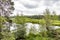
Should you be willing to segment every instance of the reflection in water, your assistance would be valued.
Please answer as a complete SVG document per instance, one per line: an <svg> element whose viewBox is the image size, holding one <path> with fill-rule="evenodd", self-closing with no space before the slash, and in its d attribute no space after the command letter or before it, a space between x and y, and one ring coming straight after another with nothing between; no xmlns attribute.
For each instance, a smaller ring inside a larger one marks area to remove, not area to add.
<svg viewBox="0 0 60 40"><path fill-rule="evenodd" d="M31 28L33 28L37 31L35 32L40 32L42 29L42 25L38 24L26 23L25 24L27 35L29 33ZM12 26L10 26L10 30L12 33L15 29L16 32L17 26L21 26L21 24L12 23ZM59 26L50 26L50 28L55 30L56 29L60 28ZM8 28L8 23L7 23L3 26L7 26ZM45 30L45 27L44 28Z"/></svg>

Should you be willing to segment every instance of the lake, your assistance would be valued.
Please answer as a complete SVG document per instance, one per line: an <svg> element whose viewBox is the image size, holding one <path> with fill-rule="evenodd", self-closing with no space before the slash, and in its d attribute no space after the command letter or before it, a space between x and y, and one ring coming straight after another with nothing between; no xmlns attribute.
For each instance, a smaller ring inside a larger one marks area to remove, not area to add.
<svg viewBox="0 0 60 40"><path fill-rule="evenodd" d="M46 30L46 27L42 27L42 25L39 24L27 23L24 24L24 27L26 28L27 35L29 33L30 29L33 29L33 31L32 31L33 33L35 32L41 32L41 30L44 30L45 31ZM20 26L21 27L20 30L23 30L22 25L20 24L13 23L12 26L10 26L10 31L13 32L17 30L17 26ZM60 28L60 26L50 26L50 29L55 30L57 29ZM35 31L33 32L33 31Z"/></svg>

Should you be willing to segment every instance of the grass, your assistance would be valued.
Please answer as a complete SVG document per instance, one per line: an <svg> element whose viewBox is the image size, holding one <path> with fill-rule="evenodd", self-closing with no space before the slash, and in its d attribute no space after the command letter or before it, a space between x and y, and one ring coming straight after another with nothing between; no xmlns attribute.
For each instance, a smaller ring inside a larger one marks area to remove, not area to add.
<svg viewBox="0 0 60 40"><path fill-rule="evenodd" d="M13 19L13 22L14 22L16 23L19 22L19 23L27 23L30 22L35 24L36 23L36 24L45 24L46 23L44 19L31 19L31 18L27 18L27 17L20 17L16 20L16 18ZM60 20L50 20L53 26L60 26ZM18 21L19 20L19 21ZM17 21L17 22L16 21Z"/></svg>

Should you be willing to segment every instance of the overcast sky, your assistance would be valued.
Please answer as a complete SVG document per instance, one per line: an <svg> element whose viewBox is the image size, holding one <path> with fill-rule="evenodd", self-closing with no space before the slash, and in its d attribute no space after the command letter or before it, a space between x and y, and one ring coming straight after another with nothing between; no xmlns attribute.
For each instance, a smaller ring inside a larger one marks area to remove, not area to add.
<svg viewBox="0 0 60 40"><path fill-rule="evenodd" d="M14 11L14 15L18 14L16 13L20 14L23 13L21 14L28 15L34 15L35 14L36 15L43 14L44 11L46 11L44 10L48 8L51 12L54 11L56 11L57 15L60 15L60 0L11 0L14 2L14 6L15 10Z"/></svg>

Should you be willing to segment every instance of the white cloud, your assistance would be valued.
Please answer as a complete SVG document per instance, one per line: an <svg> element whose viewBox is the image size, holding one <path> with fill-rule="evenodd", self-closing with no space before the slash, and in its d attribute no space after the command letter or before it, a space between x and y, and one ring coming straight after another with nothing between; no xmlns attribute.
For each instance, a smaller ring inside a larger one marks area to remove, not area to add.
<svg viewBox="0 0 60 40"><path fill-rule="evenodd" d="M47 8L49 8L51 12L52 11L56 11L57 15L60 15L60 1L58 0L14 0L14 5L15 3L14 7L15 7L14 13L21 13L19 12L23 11L23 14L29 15L36 14L42 14L43 11Z"/></svg>

